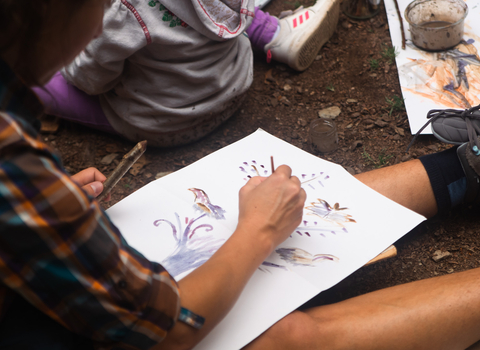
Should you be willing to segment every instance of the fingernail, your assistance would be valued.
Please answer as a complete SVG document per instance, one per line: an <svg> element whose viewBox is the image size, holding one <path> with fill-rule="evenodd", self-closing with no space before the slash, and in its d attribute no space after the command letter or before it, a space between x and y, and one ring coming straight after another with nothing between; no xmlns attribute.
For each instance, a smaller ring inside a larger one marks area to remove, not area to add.
<svg viewBox="0 0 480 350"><path fill-rule="evenodd" d="M90 185L94 192L95 196L99 194L103 191L103 184L100 182L94 182L90 184Z"/></svg>

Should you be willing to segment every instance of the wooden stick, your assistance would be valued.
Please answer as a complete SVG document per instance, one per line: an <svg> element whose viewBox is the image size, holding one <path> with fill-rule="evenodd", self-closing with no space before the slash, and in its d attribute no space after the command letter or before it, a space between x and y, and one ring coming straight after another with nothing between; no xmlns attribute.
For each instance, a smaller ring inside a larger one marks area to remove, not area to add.
<svg viewBox="0 0 480 350"><path fill-rule="evenodd" d="M397 14L399 18L401 31L402 39L402 49L405 50L406 42L404 30L403 21L399 8L397 0L393 0L395 5Z"/></svg>
<svg viewBox="0 0 480 350"><path fill-rule="evenodd" d="M274 163L273 156L270 157L271 163L271 171L273 175L275 169L274 168Z"/></svg>
<svg viewBox="0 0 480 350"><path fill-rule="evenodd" d="M364 266L368 266L369 265L385 259L393 257L397 255L397 250L395 246L393 245L390 246L377 256L365 264Z"/></svg>
<svg viewBox="0 0 480 350"><path fill-rule="evenodd" d="M98 201L102 200L106 196L111 192L113 188L138 159L142 156L146 149L147 143L146 139L138 143L126 154L125 154L120 162L103 184L104 188L101 194L97 198Z"/></svg>

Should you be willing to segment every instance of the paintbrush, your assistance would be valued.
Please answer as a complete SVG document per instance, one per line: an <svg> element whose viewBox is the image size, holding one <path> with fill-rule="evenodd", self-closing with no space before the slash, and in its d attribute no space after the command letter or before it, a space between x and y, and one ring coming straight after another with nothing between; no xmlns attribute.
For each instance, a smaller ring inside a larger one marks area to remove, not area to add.
<svg viewBox="0 0 480 350"><path fill-rule="evenodd" d="M125 154L120 162L103 184L104 188L100 195L97 198L98 201L102 200L105 197L111 192L113 188L138 159L142 156L146 149L147 145L147 141L145 140L138 143L126 154Z"/></svg>

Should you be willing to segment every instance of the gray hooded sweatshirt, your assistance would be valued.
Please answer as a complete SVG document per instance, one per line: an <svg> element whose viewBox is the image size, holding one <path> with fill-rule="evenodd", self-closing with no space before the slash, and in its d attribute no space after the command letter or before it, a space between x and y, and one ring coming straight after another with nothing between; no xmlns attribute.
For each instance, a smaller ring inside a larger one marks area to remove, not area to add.
<svg viewBox="0 0 480 350"><path fill-rule="evenodd" d="M134 141L146 138L165 137L209 123L228 109L237 109L239 97L250 87L253 76L253 57L249 40L242 34L254 16L254 0L113 0L111 7L105 11L103 34L89 44L86 48L62 73L66 80L90 95L100 95L100 103L107 118L116 131Z"/></svg>

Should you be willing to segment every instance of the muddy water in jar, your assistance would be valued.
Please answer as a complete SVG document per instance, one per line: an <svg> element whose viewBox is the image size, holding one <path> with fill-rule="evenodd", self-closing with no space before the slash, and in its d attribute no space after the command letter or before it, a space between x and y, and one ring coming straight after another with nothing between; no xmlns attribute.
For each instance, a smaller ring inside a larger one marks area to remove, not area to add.
<svg viewBox="0 0 480 350"><path fill-rule="evenodd" d="M319 118L312 121L310 125L309 132L309 141L311 149L316 153L328 153L334 151L338 148L338 135L336 126L333 120L330 120L322 118Z"/></svg>
<svg viewBox="0 0 480 350"><path fill-rule="evenodd" d="M464 20L468 13L468 8L463 0L415 0L407 6L405 13L405 17L410 26L410 30L412 41L419 48L429 51L440 51L448 49L458 44L463 39L464 25Z"/></svg>
<svg viewBox="0 0 480 350"><path fill-rule="evenodd" d="M439 21L432 21L430 22L425 22L420 24L419 26L422 27L428 27L435 28L448 26L452 24L451 22Z"/></svg>

